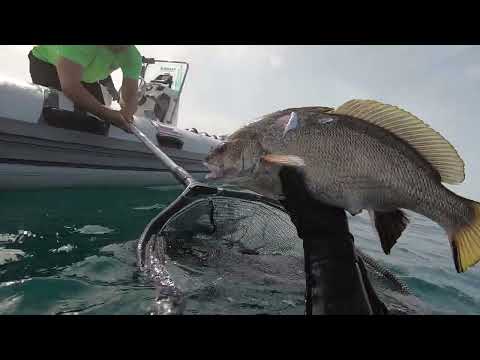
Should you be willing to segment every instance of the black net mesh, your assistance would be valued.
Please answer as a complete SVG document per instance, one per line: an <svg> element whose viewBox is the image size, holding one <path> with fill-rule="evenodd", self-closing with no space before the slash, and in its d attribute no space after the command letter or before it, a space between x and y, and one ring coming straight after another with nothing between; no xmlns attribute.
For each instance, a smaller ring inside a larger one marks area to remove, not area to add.
<svg viewBox="0 0 480 360"><path fill-rule="evenodd" d="M303 314L305 288L302 240L297 236L297 232L288 215L280 205L255 195L242 192L224 190L216 191L208 188L186 189L179 199L151 222L139 242L138 253L141 267L155 283L158 293L153 313L252 313ZM409 314L422 312L418 301L410 292L406 285L373 259L359 251L359 255L364 262L370 280L381 301L385 304L391 313Z"/></svg>

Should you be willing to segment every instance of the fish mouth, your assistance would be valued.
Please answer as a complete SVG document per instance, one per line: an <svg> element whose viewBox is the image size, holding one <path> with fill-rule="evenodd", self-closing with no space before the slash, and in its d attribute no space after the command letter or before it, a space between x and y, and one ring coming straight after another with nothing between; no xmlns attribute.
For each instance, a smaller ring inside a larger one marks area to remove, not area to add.
<svg viewBox="0 0 480 360"><path fill-rule="evenodd" d="M224 176L224 172L222 167L221 167L204 162L203 164L209 171L209 173L205 176L205 180L206 179L212 180L220 178Z"/></svg>

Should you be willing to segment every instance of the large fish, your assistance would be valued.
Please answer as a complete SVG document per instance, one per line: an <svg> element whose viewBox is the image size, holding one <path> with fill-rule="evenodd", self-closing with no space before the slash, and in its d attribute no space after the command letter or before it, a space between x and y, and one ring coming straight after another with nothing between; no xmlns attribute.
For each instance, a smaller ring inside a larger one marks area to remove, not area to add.
<svg viewBox="0 0 480 360"><path fill-rule="evenodd" d="M281 166L295 166L303 172L306 186L313 197L328 204L345 209L354 215L364 210L368 210L379 235L383 251L388 254L407 225L408 221L401 209L408 209L429 218L444 228L450 241L456 270L461 273L480 260L480 204L457 195L441 183L456 184L464 181L464 164L454 148L439 134L413 115L397 107L370 100L351 100L335 110L321 107L293 108L270 114L240 129L227 138L226 142L212 151L207 157L206 164L210 170L209 178L239 185L274 198L282 197L282 189L278 174Z"/></svg>

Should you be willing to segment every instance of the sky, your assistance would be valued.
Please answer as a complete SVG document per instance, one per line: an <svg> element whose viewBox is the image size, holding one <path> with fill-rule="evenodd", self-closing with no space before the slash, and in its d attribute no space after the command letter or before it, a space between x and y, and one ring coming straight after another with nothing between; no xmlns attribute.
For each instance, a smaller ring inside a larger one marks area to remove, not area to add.
<svg viewBox="0 0 480 360"><path fill-rule="evenodd" d="M179 113L179 127L186 128L195 127L200 131L221 135L231 132L262 115L289 107L310 106L326 106L337 107L351 99L371 99L398 106L414 114L440 133L456 148L466 165L466 181L458 186L449 186L455 193L480 201L480 188L477 184L480 177L480 129L477 106L480 102L480 46L418 46L378 45L312 46L180 45L141 45L137 47L144 56L167 60L187 61L191 66L184 86ZM30 81L27 55L31 45L2 45L0 49L0 67L2 75L19 80ZM112 75L117 85L121 80L121 72Z"/></svg>

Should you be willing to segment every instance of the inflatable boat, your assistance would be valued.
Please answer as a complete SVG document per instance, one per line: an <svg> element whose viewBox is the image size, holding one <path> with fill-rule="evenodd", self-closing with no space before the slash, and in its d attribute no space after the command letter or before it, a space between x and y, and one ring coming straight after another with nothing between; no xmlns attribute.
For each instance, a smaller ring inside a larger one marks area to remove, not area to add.
<svg viewBox="0 0 480 360"><path fill-rule="evenodd" d="M87 113L80 111L62 92L41 86L0 78L0 190L66 187L133 186L172 185L178 183L167 169L136 137ZM138 97L138 109L135 115L137 127L177 163L200 180L208 173L202 162L211 148L219 144L220 140L217 136L191 129L181 129L177 127L179 100L188 70L188 64L183 62L144 59ZM106 104L115 108L116 91L114 87L101 85Z"/></svg>

